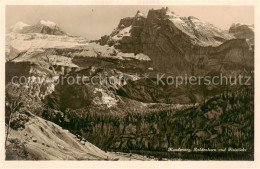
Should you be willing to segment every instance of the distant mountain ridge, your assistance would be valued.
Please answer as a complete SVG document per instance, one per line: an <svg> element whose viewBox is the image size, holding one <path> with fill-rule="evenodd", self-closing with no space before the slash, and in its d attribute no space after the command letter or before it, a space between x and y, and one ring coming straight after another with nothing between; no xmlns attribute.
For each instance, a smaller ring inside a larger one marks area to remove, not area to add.
<svg viewBox="0 0 260 169"><path fill-rule="evenodd" d="M229 33L233 34L236 38L245 39L247 39L249 44L252 45L254 45L254 26L253 24L251 25L240 23L235 23L233 24L232 24L229 30Z"/></svg>
<svg viewBox="0 0 260 169"><path fill-rule="evenodd" d="M57 24L51 21L41 19L39 22L34 25L29 25L22 22L19 22L9 28L9 32L22 33L37 33L53 35L64 35L68 34L66 33L62 30L60 28Z"/></svg>
<svg viewBox="0 0 260 169"><path fill-rule="evenodd" d="M8 28L8 32L12 32L17 33L21 31L24 27L26 27L31 26L27 24L22 22L17 22L17 23L13 25Z"/></svg>
<svg viewBox="0 0 260 169"><path fill-rule="evenodd" d="M56 48L67 48L84 45L88 44L88 40L83 37L70 35L70 34L63 31L56 23L46 20L41 19L34 25L29 25L22 22L19 22L9 27L8 31L6 34L6 60L12 60L16 58L21 53L26 54L26 52L30 51L28 55L33 55L33 53L43 49L51 48L55 47Z"/></svg>

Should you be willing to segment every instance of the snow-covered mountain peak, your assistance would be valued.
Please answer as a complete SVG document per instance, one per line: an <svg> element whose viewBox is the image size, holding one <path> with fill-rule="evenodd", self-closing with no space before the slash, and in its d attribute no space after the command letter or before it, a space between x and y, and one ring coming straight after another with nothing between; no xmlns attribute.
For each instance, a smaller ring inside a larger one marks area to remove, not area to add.
<svg viewBox="0 0 260 169"><path fill-rule="evenodd" d="M11 32L18 32L24 28L24 27L31 26L23 22L17 22L17 23L9 27L8 31Z"/></svg>
<svg viewBox="0 0 260 169"><path fill-rule="evenodd" d="M8 33L12 33L11 32L24 34L31 33L37 33L53 35L67 35L66 32L65 32L57 26L57 24L51 21L42 19L37 22L37 23L32 25L28 25L22 22L19 22L8 29Z"/></svg>
<svg viewBox="0 0 260 169"><path fill-rule="evenodd" d="M51 21L47 20L45 20L41 19L39 22L39 24L50 27L51 28L55 27L56 25L57 24Z"/></svg>

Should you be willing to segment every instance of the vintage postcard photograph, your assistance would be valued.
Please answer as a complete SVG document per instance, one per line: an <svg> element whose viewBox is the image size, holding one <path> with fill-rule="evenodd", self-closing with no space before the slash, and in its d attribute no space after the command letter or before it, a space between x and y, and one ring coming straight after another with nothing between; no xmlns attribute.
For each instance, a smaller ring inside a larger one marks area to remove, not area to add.
<svg viewBox="0 0 260 169"><path fill-rule="evenodd" d="M124 5L76 5L27 4L5 4L4 40L3 63L5 80L2 84L4 89L2 94L4 108L2 114L4 125L4 135L1 135L4 145L4 162L41 161L129 161L133 162L138 161L240 161L255 162L255 156L255 108L255 53L255 19L255 5L188 5L161 4L153 5L146 4Z"/></svg>

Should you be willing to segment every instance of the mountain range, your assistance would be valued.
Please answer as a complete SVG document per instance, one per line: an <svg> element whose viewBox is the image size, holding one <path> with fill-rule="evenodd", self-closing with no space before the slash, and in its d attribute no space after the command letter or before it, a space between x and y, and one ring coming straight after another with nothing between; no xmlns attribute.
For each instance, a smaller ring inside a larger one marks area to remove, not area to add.
<svg viewBox="0 0 260 169"><path fill-rule="evenodd" d="M210 72L222 70L228 72L231 67L240 64L244 65L245 67L252 68L253 64L253 50L250 50L253 45L247 41L253 42L254 33L252 32L251 25L243 25L244 29L239 27L235 27L232 25L229 31L222 30L209 23L201 21L197 18L192 16L188 17L182 17L172 12L170 12L168 8L156 9L149 10L148 15L146 16L138 11L135 16L122 19L121 20L117 28L109 35L103 36L100 40L101 46L106 44L127 53L143 53L149 56L153 63L154 68L168 72L169 71L176 74L181 74L185 73L190 74L200 74L204 75ZM239 36L241 33L244 37Z"/></svg>
<svg viewBox="0 0 260 169"><path fill-rule="evenodd" d="M16 99L23 104L15 114L18 118L12 119L10 137L8 144L8 157L12 159L29 159L33 157L40 160L49 159L105 159L109 160L128 159L119 154L114 154L106 151L145 151L149 154L158 151L165 151L168 147L185 145L191 147L194 139L197 147L201 144L224 146L213 141L215 137L219 142L225 140L226 147L232 145L241 146L242 142L235 139L243 139L250 150L246 156L251 159L252 125L252 90L242 88L238 85L230 86L215 86L185 85L178 88L170 85L157 85L155 78L158 72L168 75L206 76L223 74L236 76L240 74L253 76L254 66L254 26L236 23L232 24L229 30L223 30L209 23L200 20L194 16L183 17L171 12L167 7L160 9L150 9L147 15L139 11L133 16L120 19L118 26L109 34L91 41L79 36L74 36L64 31L54 22L41 20L34 25L30 25L20 22L10 27L6 33L6 95L12 99L6 99L6 121L9 120L10 107ZM90 84L85 85L77 84L55 84L55 80L72 76L76 78L78 75L92 77L99 75L103 77L126 77L120 83ZM34 82L37 77L45 78L44 82L40 86L36 83L28 84L11 84L13 76L23 77ZM149 72L149 78L135 77ZM238 114L246 109L242 105L247 105L247 113ZM234 130L235 144L230 138ZM238 129L237 125L243 122L244 126ZM134 155L139 160L146 157ZM67 151L71 145L73 152ZM202 154L201 159L209 158ZM51 144L50 137L56 142ZM28 145L25 140L31 140ZM244 153L239 158L245 158ZM18 156L14 153L19 150ZM45 138L41 143L40 138Z"/></svg>

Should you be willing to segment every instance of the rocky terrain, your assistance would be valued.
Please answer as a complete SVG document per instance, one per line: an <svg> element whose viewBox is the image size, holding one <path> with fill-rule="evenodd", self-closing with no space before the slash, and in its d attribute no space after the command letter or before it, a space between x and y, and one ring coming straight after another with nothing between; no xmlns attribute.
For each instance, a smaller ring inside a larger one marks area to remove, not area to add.
<svg viewBox="0 0 260 169"><path fill-rule="evenodd" d="M24 124L24 128L20 128L16 129L15 126L12 126L13 130L10 131L10 133L7 145L7 150L6 159L11 160L25 159L30 160L60 160L64 159L69 160L113 160L113 157L98 148L84 139L81 140L72 134L68 131L63 129L55 124L38 117L32 115L28 117L28 121ZM23 120L21 117L17 117L19 121L12 121L16 125ZM25 114L21 114L22 116L26 116Z"/></svg>
<svg viewBox="0 0 260 169"><path fill-rule="evenodd" d="M146 16L138 11L135 16L122 19L116 29L109 35L103 36L100 40L101 45L107 44L123 51L124 52L143 53L149 56L153 63L155 69L178 74L185 74L204 75L209 72L222 70L223 71L230 71L231 66L233 70L237 64L251 69L253 66L253 53L245 39L236 39L237 35L234 36L232 32L232 26L229 32L220 29L209 23L204 22L193 16L187 17L182 17L172 12L167 8L163 8L157 10L151 9ZM241 33L245 36L249 36L249 40L252 36L252 34L247 34Z"/></svg>
<svg viewBox="0 0 260 169"><path fill-rule="evenodd" d="M236 38L242 39L246 39L250 45L254 45L254 25L248 25L239 23L235 23L233 24L232 24L229 30L229 33L233 34Z"/></svg>
<svg viewBox="0 0 260 169"><path fill-rule="evenodd" d="M204 22L195 17L181 17L165 8L149 10L147 16L138 10L135 16L121 19L118 25L110 35L106 35L95 41L89 41L84 38L71 35L63 31L57 24L50 21L41 20L33 26L20 22L10 27L6 35L6 127L9 132L6 149L6 160L65 160L149 160L153 159L162 160L196 159L207 160L249 160L253 160L254 104L254 79L249 80L252 85L246 86L185 85L178 87L168 85L156 84L156 73L163 73L170 75L217 75L221 74L237 76L240 74L253 77L254 63L254 49L253 45L254 33L252 27L234 23L228 31L222 30L209 23ZM235 153L230 152L213 154L207 153L177 153L167 152L168 148L178 148L181 147L188 148L201 147L210 148L241 147L246 148L247 152ZM102 83L69 84L67 79L78 76L103 77ZM111 77L115 79L121 79L116 83L104 80ZM27 83L18 82L21 75ZM149 78L141 78L144 73L149 73ZM65 83L56 83L63 79Z"/></svg>
<svg viewBox="0 0 260 169"><path fill-rule="evenodd" d="M125 153L117 153L107 152L103 151L80 136L79 135L75 135L70 132L51 122L43 119L27 112L23 112L21 113L17 113L13 115L11 125L10 136L9 134L6 150L6 160L113 160L111 161L120 160L149 160L154 160L143 155L133 154L130 155Z"/></svg>

